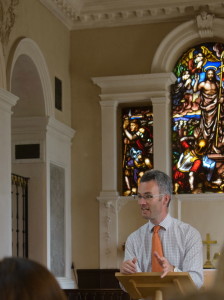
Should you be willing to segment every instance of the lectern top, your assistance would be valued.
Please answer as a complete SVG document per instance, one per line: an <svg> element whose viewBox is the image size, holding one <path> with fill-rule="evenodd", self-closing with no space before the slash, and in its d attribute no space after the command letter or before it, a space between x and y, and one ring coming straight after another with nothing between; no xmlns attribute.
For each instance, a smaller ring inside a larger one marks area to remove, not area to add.
<svg viewBox="0 0 224 300"><path fill-rule="evenodd" d="M156 299L156 292L161 291L165 300L167 294L168 296L170 290L175 291L183 295L187 293L196 289L195 285L188 272L171 272L163 278L161 278L161 273L149 272L141 272L132 274L128 274L128 275L117 272L115 275L117 279L118 279L125 289L133 299L138 299L142 298L151 297L152 299Z"/></svg>

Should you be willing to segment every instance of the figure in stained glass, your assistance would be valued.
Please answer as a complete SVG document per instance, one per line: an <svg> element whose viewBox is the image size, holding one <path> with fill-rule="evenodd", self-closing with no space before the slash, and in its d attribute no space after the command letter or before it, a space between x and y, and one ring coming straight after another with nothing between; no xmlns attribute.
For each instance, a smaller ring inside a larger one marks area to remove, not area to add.
<svg viewBox="0 0 224 300"><path fill-rule="evenodd" d="M174 193L183 193L224 192L224 134L223 127L224 123L223 84L223 69L224 45L219 43L203 43L192 48L185 52L175 65L174 72L177 78L175 84L171 86L172 112L172 131L173 171Z"/></svg>
<svg viewBox="0 0 224 300"><path fill-rule="evenodd" d="M136 193L139 179L145 171L152 168L152 147L153 143L152 124L152 114L151 110L147 107L138 107L136 108L124 108L122 111L122 115L123 133L122 137L123 143L123 195L128 196Z"/></svg>

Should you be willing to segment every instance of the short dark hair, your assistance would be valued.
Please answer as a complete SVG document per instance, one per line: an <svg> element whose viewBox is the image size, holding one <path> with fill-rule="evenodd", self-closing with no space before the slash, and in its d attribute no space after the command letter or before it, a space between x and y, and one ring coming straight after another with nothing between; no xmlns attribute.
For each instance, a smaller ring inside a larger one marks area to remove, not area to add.
<svg viewBox="0 0 224 300"><path fill-rule="evenodd" d="M143 176L141 177L140 182L147 182L153 180L155 180L158 185L160 193L162 193L167 194L171 196L173 191L173 187L171 178L165 173L161 171L152 169L145 172Z"/></svg>
<svg viewBox="0 0 224 300"><path fill-rule="evenodd" d="M19 300L65 300L66 296L60 287L56 279L53 275L47 268L36 262L28 259L15 257L7 257L0 261L0 299L3 300L10 300L8 299Z"/></svg>

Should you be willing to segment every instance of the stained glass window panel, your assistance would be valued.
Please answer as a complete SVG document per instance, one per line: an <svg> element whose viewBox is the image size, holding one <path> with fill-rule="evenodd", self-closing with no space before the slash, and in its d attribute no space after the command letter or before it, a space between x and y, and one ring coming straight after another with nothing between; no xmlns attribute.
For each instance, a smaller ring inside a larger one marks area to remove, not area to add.
<svg viewBox="0 0 224 300"><path fill-rule="evenodd" d="M222 193L224 189L224 127L223 84L224 76L223 71L224 45L219 43L203 43L191 48L185 52L175 65L174 72L177 78L175 84L171 86L172 116L172 160L174 191L176 193L205 193L209 192Z"/></svg>
<svg viewBox="0 0 224 300"><path fill-rule="evenodd" d="M152 169L153 165L153 116L151 107L131 107L127 108L122 108L122 173L123 191L123 195L126 196L136 194L139 181L140 178L147 169Z"/></svg>

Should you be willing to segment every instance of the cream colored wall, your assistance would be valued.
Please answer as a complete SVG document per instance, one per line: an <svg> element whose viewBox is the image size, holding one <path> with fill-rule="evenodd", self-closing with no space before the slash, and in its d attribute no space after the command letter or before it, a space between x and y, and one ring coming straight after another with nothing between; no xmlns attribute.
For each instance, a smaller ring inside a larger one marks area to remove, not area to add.
<svg viewBox="0 0 224 300"><path fill-rule="evenodd" d="M122 206L119 212L118 220L119 228L118 251L118 256L120 263L123 259L124 255L123 246L129 234L147 222L147 221L142 218L139 206L138 205L137 201L133 200L126 203L126 204Z"/></svg>
<svg viewBox="0 0 224 300"><path fill-rule="evenodd" d="M150 68L153 57L160 42L177 24L169 24L165 23L157 25L155 24L113 28L85 30L75 31L71 33L71 64L72 110L72 127L76 129L76 135L73 142L72 159L72 183L73 189L72 193L73 250L73 257L77 268L99 268L99 206L96 199L101 191L101 116L100 101L99 97L100 91L91 81L92 77L138 74L150 73ZM119 234L118 249L120 257L124 253L119 249L129 233L139 226L143 221L140 216L138 208L134 209L132 204L127 204L121 208L119 215Z"/></svg>
<svg viewBox="0 0 224 300"><path fill-rule="evenodd" d="M210 249L210 259L213 265L216 266L217 260L213 258L215 253L220 253L223 245L224 239L223 231L224 225L224 220L223 216L224 208L224 204L223 199L216 200L211 194L211 201L204 201L200 199L192 201L182 201L181 208L182 214L181 219L185 222L189 223L193 226L198 229L202 236L202 240L206 240L206 234L209 233L211 240L218 242L215 244L211 244ZM204 246L204 263L207 259L207 248L208 247Z"/></svg>
<svg viewBox="0 0 224 300"><path fill-rule="evenodd" d="M9 77L11 56L12 56L14 48L18 40L25 37L33 40L39 47L47 63L47 66L49 71L52 84L51 88L54 95L54 80L55 76L62 80L63 88L62 90L63 94L63 111L61 112L55 109L55 118L69 126L71 122L71 107L70 102L71 98L70 91L70 71L69 67L70 59L70 33L68 29L54 16L37 0L21 0L15 8L15 14L16 16L15 23L10 35L9 41L6 47L5 52L7 65L8 79Z"/></svg>

